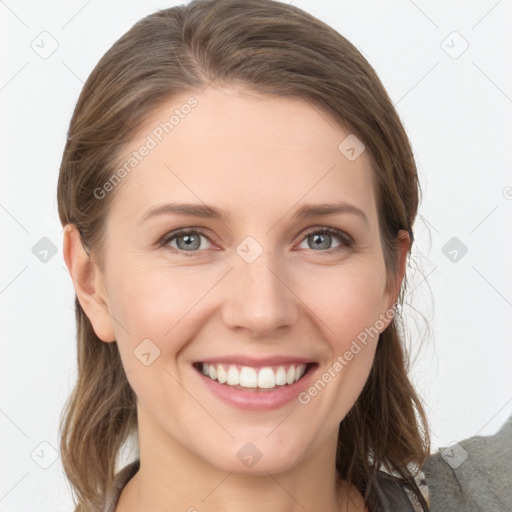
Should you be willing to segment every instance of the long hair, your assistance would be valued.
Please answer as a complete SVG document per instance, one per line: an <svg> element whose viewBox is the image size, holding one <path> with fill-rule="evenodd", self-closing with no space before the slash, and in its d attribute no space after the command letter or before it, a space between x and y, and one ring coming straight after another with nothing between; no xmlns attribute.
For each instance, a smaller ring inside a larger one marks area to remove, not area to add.
<svg viewBox="0 0 512 512"><path fill-rule="evenodd" d="M271 0L194 0L187 5L161 10L141 19L106 52L89 76L81 92L70 123L59 175L57 195L61 225L76 224L84 246L101 266L105 221L115 190L99 201L96 193L119 168L122 151L153 112L178 94L200 90L213 82L247 86L259 93L301 99L327 114L362 141L371 160L377 200L380 235L389 283L393 282L398 270L397 235L400 228L408 231L413 241L413 227L421 191L410 143L392 103L375 72L358 50L334 29L296 7ZM400 482L411 487L426 511L427 506L413 478L431 452L426 413L408 377L407 355L399 328L400 315L395 315L389 326L382 332L369 378L359 398L340 425L335 466L341 477L356 486L373 509L372 488L377 470L384 469L398 477ZM137 428L136 398L124 372L116 343L103 343L96 335L79 302L76 298L78 379L62 413L60 450L64 469L73 489L77 512L97 512L116 475L119 452ZM403 304L407 278L399 292L399 302Z"/></svg>

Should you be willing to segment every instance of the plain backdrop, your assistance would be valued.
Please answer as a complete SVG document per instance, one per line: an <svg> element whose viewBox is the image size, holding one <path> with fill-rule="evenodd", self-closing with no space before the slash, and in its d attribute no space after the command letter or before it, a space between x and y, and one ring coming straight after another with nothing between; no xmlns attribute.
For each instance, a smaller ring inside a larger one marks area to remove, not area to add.
<svg viewBox="0 0 512 512"><path fill-rule="evenodd" d="M512 412L512 172L511 131L512 111L512 2L508 0L457 1L297 0L292 2L334 27L358 47L376 70L394 102L410 138L417 161L424 196L414 228L416 240L411 261L410 288L404 313L408 320L408 341L414 361L410 374L425 402L431 425L433 450L474 435L492 435ZM0 7L1 67L0 71L1 149L0 227L1 231L0 274L1 366L0 381L0 512L70 512L72 499L58 457L58 418L75 379L74 290L62 256L62 229L57 215L56 188L60 161L70 118L84 81L105 51L142 16L180 2L166 1L48 0L44 2L1 0Z"/></svg>

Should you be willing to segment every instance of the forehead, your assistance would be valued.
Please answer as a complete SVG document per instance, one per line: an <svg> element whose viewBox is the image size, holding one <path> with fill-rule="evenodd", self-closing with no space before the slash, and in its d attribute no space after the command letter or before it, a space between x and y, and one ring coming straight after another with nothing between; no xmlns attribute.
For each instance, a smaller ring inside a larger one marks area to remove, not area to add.
<svg viewBox="0 0 512 512"><path fill-rule="evenodd" d="M153 204L176 201L213 204L234 214L240 219L265 213L274 217L303 203L348 201L364 210L369 218L376 218L376 212L373 177L369 155L364 150L355 160L347 158L344 141L353 142L353 135L320 109L301 99L262 95L252 91L233 88L209 86L205 91L181 94L151 113L123 153L120 164L129 170L116 191L114 209L129 219Z"/></svg>

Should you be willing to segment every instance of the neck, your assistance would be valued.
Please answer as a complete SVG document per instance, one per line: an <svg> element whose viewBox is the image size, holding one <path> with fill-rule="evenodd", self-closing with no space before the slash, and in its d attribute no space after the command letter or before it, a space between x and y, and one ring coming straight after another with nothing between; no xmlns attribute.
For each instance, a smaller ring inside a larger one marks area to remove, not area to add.
<svg viewBox="0 0 512 512"><path fill-rule="evenodd" d="M146 432L139 422L140 469L128 483L121 495L115 512L133 512L143 510L158 512L173 510L192 512L237 512L241 510L248 512L297 512L301 511L330 512L341 512L365 511L364 500L354 487L340 479L335 468L336 439L334 435L310 456L305 458L288 470L277 472L265 471L245 473L221 470L188 450L157 429Z"/></svg>

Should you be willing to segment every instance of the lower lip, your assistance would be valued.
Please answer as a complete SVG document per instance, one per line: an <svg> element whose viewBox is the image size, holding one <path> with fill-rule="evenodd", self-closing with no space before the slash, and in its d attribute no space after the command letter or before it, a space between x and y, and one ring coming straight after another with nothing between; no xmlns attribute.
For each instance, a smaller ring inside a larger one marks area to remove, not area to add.
<svg viewBox="0 0 512 512"><path fill-rule="evenodd" d="M258 388L252 388L247 391L221 383L205 376L195 369L201 379L214 395L230 405L237 408L256 411L263 411L274 410L282 407L293 400L303 391L307 388L318 365L312 365L307 371L302 378L293 384L267 390Z"/></svg>

